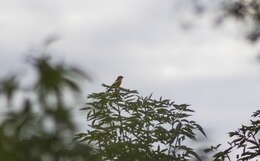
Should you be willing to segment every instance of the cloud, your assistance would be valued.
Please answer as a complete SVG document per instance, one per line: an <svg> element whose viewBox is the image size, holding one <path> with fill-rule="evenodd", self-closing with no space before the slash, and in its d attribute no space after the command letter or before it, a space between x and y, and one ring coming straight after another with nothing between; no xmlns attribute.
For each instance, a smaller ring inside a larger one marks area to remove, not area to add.
<svg viewBox="0 0 260 161"><path fill-rule="evenodd" d="M118 74L125 75L123 86L127 88L139 89L142 94L149 94L153 91L156 96L163 96L175 99L179 103L191 103L196 111L196 118L206 125L222 129L218 124L219 121L229 127L241 122L240 116L246 119L258 106L258 99L260 95L258 87L258 65L253 63L257 49L250 46L244 41L239 30L234 29L238 26L234 21L216 29L212 27L212 15L199 17L188 12L187 6L189 1L176 1L168 0L164 1L150 0L114 0L110 1L104 0L91 1L81 0L77 1L51 0L38 1L32 0L9 0L0 6L1 13L0 18L0 36L1 71L9 72L17 68L23 57L31 47L40 46L46 37L54 33L59 35L61 40L51 46L52 54L67 62L77 64L87 71L92 71L96 76L95 83L86 87L90 91L99 90L101 83L112 83ZM183 30L181 24L192 26L189 30ZM222 137L227 131L223 130L217 130ZM236 118L230 119L234 114Z"/></svg>

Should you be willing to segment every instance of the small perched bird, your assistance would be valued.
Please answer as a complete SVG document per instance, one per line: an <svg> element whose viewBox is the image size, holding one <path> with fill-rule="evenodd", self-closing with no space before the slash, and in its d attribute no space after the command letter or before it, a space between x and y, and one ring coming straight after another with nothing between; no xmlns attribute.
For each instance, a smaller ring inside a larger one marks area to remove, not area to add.
<svg viewBox="0 0 260 161"><path fill-rule="evenodd" d="M117 88L121 85L123 77L124 76L118 76L114 83L112 84L111 88L108 89L108 93L112 88Z"/></svg>

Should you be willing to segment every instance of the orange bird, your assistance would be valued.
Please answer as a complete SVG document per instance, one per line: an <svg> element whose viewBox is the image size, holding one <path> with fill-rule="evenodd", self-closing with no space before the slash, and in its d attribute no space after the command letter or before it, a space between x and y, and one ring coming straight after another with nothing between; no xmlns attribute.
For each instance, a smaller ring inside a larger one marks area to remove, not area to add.
<svg viewBox="0 0 260 161"><path fill-rule="evenodd" d="M117 88L121 85L123 77L124 76L118 76L114 83L112 85L110 89L108 89L108 93L112 88Z"/></svg>

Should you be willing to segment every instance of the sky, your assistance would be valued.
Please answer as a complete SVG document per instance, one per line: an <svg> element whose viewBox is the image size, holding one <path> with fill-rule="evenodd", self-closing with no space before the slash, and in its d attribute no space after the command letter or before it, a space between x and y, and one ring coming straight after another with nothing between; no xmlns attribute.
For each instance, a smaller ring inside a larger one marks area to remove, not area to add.
<svg viewBox="0 0 260 161"><path fill-rule="evenodd" d="M97 0L93 1L87 0L70 1L58 0L7 0L0 5L0 60L1 68L0 75L26 70L24 63L25 56L29 54L31 49L39 48L44 40L51 35L55 35L60 39L49 47L53 57L62 61L79 66L93 76L93 82L86 85L83 90L82 102L86 101L87 94L104 90L101 86L102 83L111 84L119 74L124 76L122 87L138 90L143 96L153 93L154 97L162 96L176 101L177 104L187 103L196 111L193 118L209 132L209 137L215 143L224 143L228 138L227 132L238 128L242 124L248 123L250 115L259 108L260 89L259 85L260 75L260 65L257 61L257 55L260 48L247 42L244 37L246 29L244 24L228 18L221 26L214 23L218 14L222 14L214 2L209 3L205 0L207 8L203 14L195 14L194 9L191 4L192 0L167 0L161 1L149 0ZM80 124L85 125L85 116L79 114Z"/></svg>

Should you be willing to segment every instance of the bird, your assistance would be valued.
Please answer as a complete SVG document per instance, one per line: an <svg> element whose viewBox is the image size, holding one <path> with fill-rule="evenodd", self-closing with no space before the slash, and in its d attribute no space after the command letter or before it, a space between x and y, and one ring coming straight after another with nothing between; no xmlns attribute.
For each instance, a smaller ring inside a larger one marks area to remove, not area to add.
<svg viewBox="0 0 260 161"><path fill-rule="evenodd" d="M108 90L107 92L110 92L108 91L112 90L112 88L117 88L121 85L123 77L123 76L120 75L120 77L119 75L115 81Z"/></svg>

